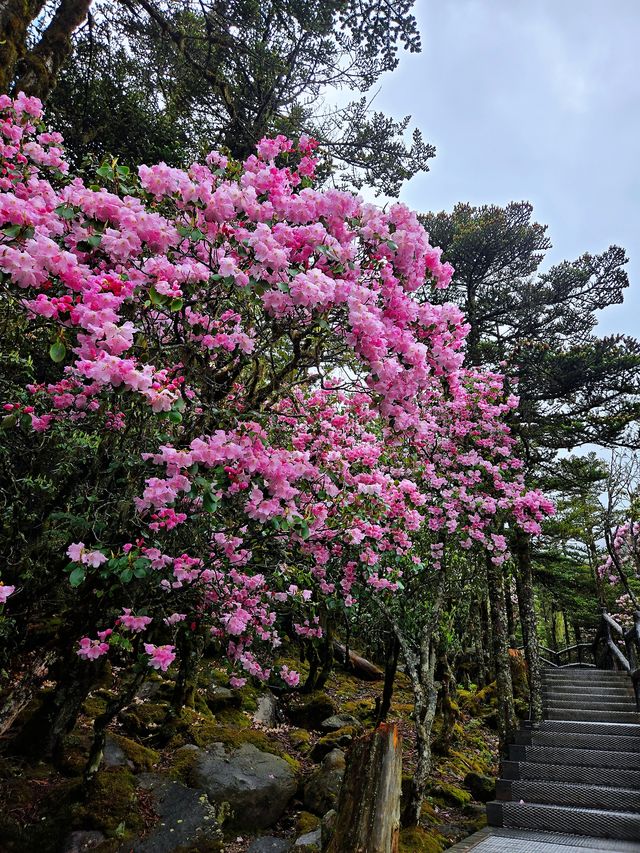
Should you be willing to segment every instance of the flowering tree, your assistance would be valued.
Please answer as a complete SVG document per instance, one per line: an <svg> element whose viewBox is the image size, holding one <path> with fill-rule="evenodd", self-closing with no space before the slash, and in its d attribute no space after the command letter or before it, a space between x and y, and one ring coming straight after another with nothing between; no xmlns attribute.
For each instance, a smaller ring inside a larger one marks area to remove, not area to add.
<svg viewBox="0 0 640 853"><path fill-rule="evenodd" d="M174 707L179 708L203 644L213 644L235 670L234 686L251 676L296 687L299 674L270 662L283 632L313 640L322 634L320 613L330 600L348 608L365 589L377 598L402 643L414 684L421 749L428 750L428 703L422 702L431 638L421 617L413 640L394 609L408 580L439 584L447 548L454 539L462 549L481 548L495 567L508 557L502 528L507 522L533 533L550 504L537 492L526 492L504 417L517 402L504 394L500 375L462 368L466 326L457 307L416 301L412 295L428 279L436 289L446 287L453 273L411 212L397 203L386 213L347 193L314 188L314 140L265 139L242 165L213 152L186 172L162 164L140 167L136 176L117 162L103 164L91 185L68 173L59 135L44 128L37 99L0 97L0 308L14 350L5 387L4 445L12 465L31 464L29 484L46 482L32 542L16 535L0 597L17 622L27 622L34 603L70 613L60 646L73 656L48 709L51 747L62 738L106 656L133 663L132 691L149 670L178 666ZM418 812L429 762L425 758L416 777ZM49 462L59 474L53 483L42 473ZM16 504L21 478L11 483Z"/></svg>

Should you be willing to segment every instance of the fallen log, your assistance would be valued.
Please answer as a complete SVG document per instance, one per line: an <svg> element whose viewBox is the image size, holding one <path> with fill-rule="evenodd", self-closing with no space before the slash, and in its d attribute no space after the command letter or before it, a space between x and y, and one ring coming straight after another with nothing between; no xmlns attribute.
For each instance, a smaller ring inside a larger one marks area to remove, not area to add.
<svg viewBox="0 0 640 853"><path fill-rule="evenodd" d="M383 680L384 674L381 669L366 659L349 650L348 658L349 662L348 668L355 675L363 680L372 681ZM344 645L334 641L333 647L335 656L341 663L345 664L346 649Z"/></svg>
<svg viewBox="0 0 640 853"><path fill-rule="evenodd" d="M339 799L333 833L325 853L397 853L399 844L402 761L401 737L395 724L382 723L375 731L356 740L352 745Z"/></svg>

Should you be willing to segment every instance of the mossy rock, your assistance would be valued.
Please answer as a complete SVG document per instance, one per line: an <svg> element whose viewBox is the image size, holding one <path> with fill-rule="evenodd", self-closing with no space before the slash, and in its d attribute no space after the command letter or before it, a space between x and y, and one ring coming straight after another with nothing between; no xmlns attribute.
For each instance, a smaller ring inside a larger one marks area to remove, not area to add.
<svg viewBox="0 0 640 853"><path fill-rule="evenodd" d="M460 807L466 805L471 801L472 797L469 792L450 783L446 782L433 783L429 787L429 794L434 801L444 806L449 805Z"/></svg>
<svg viewBox="0 0 640 853"><path fill-rule="evenodd" d="M127 731L138 736L144 736L155 733L165 725L170 708L169 704L164 702L145 702L131 705L121 711L119 715L119 719Z"/></svg>
<svg viewBox="0 0 640 853"><path fill-rule="evenodd" d="M350 745L354 737L359 734L359 729L354 726L346 726L320 738L314 745L310 753L311 759L316 762L320 762L326 755L334 749L344 749Z"/></svg>
<svg viewBox="0 0 640 853"><path fill-rule="evenodd" d="M430 832L420 827L410 827L401 830L399 840L399 845L398 849L399 853L441 853L443 846L442 840L439 834Z"/></svg>
<svg viewBox="0 0 640 853"><path fill-rule="evenodd" d="M377 715L374 700L358 700L341 703L340 709L341 713L346 713L351 714L359 719L364 723L375 723Z"/></svg>
<svg viewBox="0 0 640 853"><path fill-rule="evenodd" d="M105 712L108 700L102 696L90 694L82 705L82 713L84 714L92 720L94 720L99 716Z"/></svg>
<svg viewBox="0 0 640 853"><path fill-rule="evenodd" d="M172 853L223 853L224 849L223 842L210 840L200 840L190 845L183 845L173 848Z"/></svg>
<svg viewBox="0 0 640 853"><path fill-rule="evenodd" d="M496 782L494 778L486 775L480 774L476 772L469 772L464 779L464 784L469 790L475 800L485 803L495 798L496 791Z"/></svg>
<svg viewBox="0 0 640 853"><path fill-rule="evenodd" d="M216 714L221 711L228 709L241 709L243 702L243 698L240 692L228 688L215 685L209 685L203 692L202 698L212 713Z"/></svg>
<svg viewBox="0 0 640 853"><path fill-rule="evenodd" d="M120 735L112 734L111 736L123 752L128 760L132 762L136 771L140 772L145 771L150 771L156 765L160 758L160 754L156 751L142 745L135 741Z"/></svg>
<svg viewBox="0 0 640 853"><path fill-rule="evenodd" d="M309 729L318 729L323 720L337 713L337 706L326 693L319 691L308 695L299 695L292 700L288 710L289 717L296 726Z"/></svg>
<svg viewBox="0 0 640 853"><path fill-rule="evenodd" d="M307 811L300 811L296 820L296 833L298 836L307 834L315 830L319 827L321 822L319 817Z"/></svg>
<svg viewBox="0 0 640 853"><path fill-rule="evenodd" d="M137 805L137 796L135 778L130 770L124 767L112 767L99 771L91 781L87 794L87 802L78 809L76 816L81 827L100 830L108 836L126 837L144 830L144 819Z"/></svg>
<svg viewBox="0 0 640 853"><path fill-rule="evenodd" d="M311 747L311 736L308 730L304 729L292 729L289 733L289 739L294 749L305 755L308 753Z"/></svg>

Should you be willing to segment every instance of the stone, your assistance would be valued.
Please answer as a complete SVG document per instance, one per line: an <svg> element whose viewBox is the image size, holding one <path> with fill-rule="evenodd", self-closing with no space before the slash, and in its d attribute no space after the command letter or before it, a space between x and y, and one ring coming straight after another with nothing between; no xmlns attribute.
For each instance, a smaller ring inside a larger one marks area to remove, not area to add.
<svg viewBox="0 0 640 853"><path fill-rule="evenodd" d="M496 788L496 783L494 778L489 776L479 774L475 772L470 772L464 778L464 784L470 792L474 799L480 802L487 802L495 798Z"/></svg>
<svg viewBox="0 0 640 853"><path fill-rule="evenodd" d="M247 853L289 853L292 848L292 842L288 839L279 838L267 836L262 837L254 840L248 848Z"/></svg>
<svg viewBox="0 0 640 853"><path fill-rule="evenodd" d="M212 713L216 713L229 708L240 708L242 703L242 699L240 694L228 688L212 685L206 689L204 696L207 705Z"/></svg>
<svg viewBox="0 0 640 853"><path fill-rule="evenodd" d="M144 839L126 843L121 849L122 853L170 853L180 847L190 847L197 850L197 845L206 846L206 850L215 849L216 842L220 843L219 850L223 850L221 833L216 810L210 803L205 793L201 790L196 790L160 774L145 773L137 777L140 787L151 791L153 807L159 818L158 822Z"/></svg>
<svg viewBox="0 0 640 853"><path fill-rule="evenodd" d="M345 726L324 736L317 741L312 748L310 754L310 758L314 761L319 762L328 754L335 749L339 747L346 747L350 745L357 731L353 726Z"/></svg>
<svg viewBox="0 0 640 853"><path fill-rule="evenodd" d="M338 814L335 809L331 809L322 817L321 824L321 849L326 849L333 834Z"/></svg>
<svg viewBox="0 0 640 853"><path fill-rule="evenodd" d="M253 722L269 728L276 728L278 721L278 711L277 700L275 696L272 692L268 691L257 699L257 708L253 715Z"/></svg>
<svg viewBox="0 0 640 853"><path fill-rule="evenodd" d="M325 732L336 731L347 726L358 728L364 728L360 720L351 714L335 714L321 722L320 727Z"/></svg>
<svg viewBox="0 0 640 853"><path fill-rule="evenodd" d="M106 837L101 831L76 831L70 834L65 840L63 844L62 853L82 853L93 849L106 840Z"/></svg>
<svg viewBox="0 0 640 853"><path fill-rule="evenodd" d="M301 836L296 840L293 847L293 851L304 851L310 853L313 851L320 851L321 847L321 829L319 828L311 832Z"/></svg>
<svg viewBox="0 0 640 853"><path fill-rule="evenodd" d="M190 773L191 782L206 792L211 803L220 806L227 803L231 809L226 825L249 830L266 828L276 822L297 790L297 782L295 774L287 762L280 757L261 751L251 744L246 743L233 750L220 743L214 743L196 754Z"/></svg>
<svg viewBox="0 0 640 853"><path fill-rule="evenodd" d="M329 811L337 806L338 799L345 769L344 754L339 750L334 750L326 756L320 768L311 775L304 787L303 800L305 807L310 811L320 816L324 815Z"/></svg>
<svg viewBox="0 0 640 853"><path fill-rule="evenodd" d="M297 726L312 729L319 729L322 721L337 713L337 708L333 701L324 693L319 691L306 696L297 696L291 703L289 707L289 719Z"/></svg>
<svg viewBox="0 0 640 853"><path fill-rule="evenodd" d="M106 767L125 766L134 767L133 762L130 762L122 749L112 736L107 735L105 741L103 756L103 762Z"/></svg>

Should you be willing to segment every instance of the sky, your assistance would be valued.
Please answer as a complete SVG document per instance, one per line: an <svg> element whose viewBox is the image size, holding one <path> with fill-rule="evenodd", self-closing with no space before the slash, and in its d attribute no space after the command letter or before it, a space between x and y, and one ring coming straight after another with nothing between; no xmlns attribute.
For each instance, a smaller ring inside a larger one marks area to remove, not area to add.
<svg viewBox="0 0 640 853"><path fill-rule="evenodd" d="M640 0L418 0L415 7L423 42L421 55L403 54L398 68L381 79L373 107L396 117L412 114L411 127L418 126L438 151L428 173L416 176L404 186L400 199L418 211L450 210L457 201L503 205L512 200L530 200L534 206L534 220L547 224L553 248L549 255L550 262L576 258L586 251L596 254L614 243L627 249L630 284L624 304L601 312L600 334L619 332L640 336Z"/></svg>

